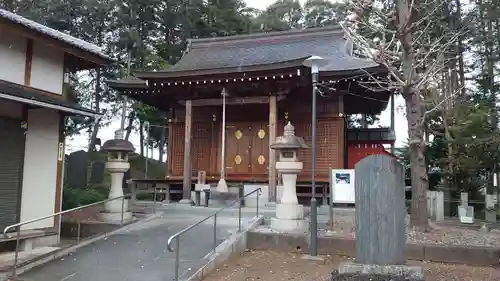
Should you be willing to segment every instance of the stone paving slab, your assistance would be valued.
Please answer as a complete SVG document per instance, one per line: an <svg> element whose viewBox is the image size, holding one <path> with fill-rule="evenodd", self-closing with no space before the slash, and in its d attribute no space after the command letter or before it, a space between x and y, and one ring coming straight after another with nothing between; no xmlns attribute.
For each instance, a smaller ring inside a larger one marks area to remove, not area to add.
<svg viewBox="0 0 500 281"><path fill-rule="evenodd" d="M198 216L177 216L169 215L146 222L140 223L132 228L118 234L79 249L73 254L38 267L21 275L20 279L24 281L85 281L89 280L98 281L173 281L175 254L167 251L167 240L169 236L203 218ZM196 269L200 260L213 249L213 231L212 224L207 222L200 225L180 238L180 274ZM220 223L217 230L217 243L224 241L237 226L237 220L221 216L220 221L229 221L229 223ZM247 216L244 221L248 223L249 217Z"/></svg>

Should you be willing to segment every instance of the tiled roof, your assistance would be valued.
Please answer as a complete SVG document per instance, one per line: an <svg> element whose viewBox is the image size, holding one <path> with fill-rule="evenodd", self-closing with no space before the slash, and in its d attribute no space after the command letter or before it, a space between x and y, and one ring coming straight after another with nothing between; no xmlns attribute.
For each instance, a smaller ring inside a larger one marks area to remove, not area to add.
<svg viewBox="0 0 500 281"><path fill-rule="evenodd" d="M351 56L346 51L346 42L342 28L334 27L316 28L281 32L263 33L205 39L190 39L186 53L177 64L159 72L141 72L136 76L143 78L153 75L158 76L175 77L196 75L200 73L207 74L225 73L250 71L254 66L269 66L269 69L280 68L280 64L295 62L299 67L303 60L313 55L320 56L329 60L329 64L319 70L329 72L356 70L377 67L378 65L372 61Z"/></svg>
<svg viewBox="0 0 500 281"><path fill-rule="evenodd" d="M38 23L3 9L0 9L0 17L12 22L22 25L27 28L45 35L57 40L61 41L72 46L88 52L107 60L111 60L109 56L104 52L102 48L90 43L61 32Z"/></svg>

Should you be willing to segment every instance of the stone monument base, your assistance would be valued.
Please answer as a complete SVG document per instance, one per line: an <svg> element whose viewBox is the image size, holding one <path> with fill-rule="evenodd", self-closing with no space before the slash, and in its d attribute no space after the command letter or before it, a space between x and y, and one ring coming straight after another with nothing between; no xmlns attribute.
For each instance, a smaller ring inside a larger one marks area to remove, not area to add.
<svg viewBox="0 0 500 281"><path fill-rule="evenodd" d="M228 187L228 192L224 192L218 191L216 187L212 187L210 193L209 204L210 206L223 207L228 206L230 205L234 207L238 207L239 204L234 202L238 200L239 196L240 196L238 187ZM234 203L233 205L230 204Z"/></svg>
<svg viewBox="0 0 500 281"><path fill-rule="evenodd" d="M101 212L103 213L100 213L100 219L104 222L114 224L120 224L122 221L122 213ZM133 220L133 216L132 212L124 212L123 215L123 223L127 223Z"/></svg>
<svg viewBox="0 0 500 281"><path fill-rule="evenodd" d="M205 202L205 193L204 191L200 191L200 205L203 206L204 206ZM192 191L191 194L191 198L193 198L193 202L195 206L197 202L196 201L196 191Z"/></svg>
<svg viewBox="0 0 500 281"><path fill-rule="evenodd" d="M308 225L304 218L304 206L297 204L276 204L276 217L271 219L271 228L276 231L283 232L299 232L306 231Z"/></svg>
<svg viewBox="0 0 500 281"><path fill-rule="evenodd" d="M373 265L349 263L340 263L338 270L332 271L332 281L385 281L389 280L396 281L423 281L425 280L422 268L402 265L389 265L385 266L379 265Z"/></svg>

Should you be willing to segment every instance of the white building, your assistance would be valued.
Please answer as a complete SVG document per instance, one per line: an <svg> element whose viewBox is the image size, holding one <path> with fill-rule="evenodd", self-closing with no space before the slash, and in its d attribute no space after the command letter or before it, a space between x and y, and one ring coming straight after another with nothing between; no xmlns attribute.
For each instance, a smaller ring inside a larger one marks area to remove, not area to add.
<svg viewBox="0 0 500 281"><path fill-rule="evenodd" d="M101 67L109 64L111 60L99 47L44 26L4 10L0 9L0 232L9 225L56 213L61 210L62 192L62 177L64 153L64 118L73 114L95 119L95 113L69 101L64 92L65 75L70 72ZM46 229L58 226L58 219L49 219L25 225L21 229Z"/></svg>

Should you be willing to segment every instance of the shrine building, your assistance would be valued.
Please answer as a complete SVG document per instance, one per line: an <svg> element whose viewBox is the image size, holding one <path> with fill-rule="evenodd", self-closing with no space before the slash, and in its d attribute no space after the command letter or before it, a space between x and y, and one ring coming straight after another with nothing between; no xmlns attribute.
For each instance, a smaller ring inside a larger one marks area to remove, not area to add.
<svg viewBox="0 0 500 281"><path fill-rule="evenodd" d="M166 179L173 188L192 189L199 171L206 171L208 182L218 183L223 165L225 169L225 178L228 184L252 184L269 186L269 199L275 200L278 177L275 167L277 153L269 148L271 140L283 133L284 123L290 121L293 125L297 136L303 137L310 148L299 151L299 158L305 165L298 177L297 192L299 197L310 198L312 174L311 169L311 106L312 88L311 69L302 65L305 60L314 55L328 60L328 64L319 69L319 89L317 108L317 153L316 178L318 199L326 197L329 178L329 169L352 169L357 161L370 154L386 153L382 145L394 142L394 134L387 128L348 128L347 116L358 114L379 114L386 108L391 95L388 91L369 91L366 82L374 77L387 75L385 68L367 59L351 56L349 45L341 27L327 27L202 39L190 39L183 57L174 65L166 69L157 71L135 71L131 77L109 82L110 86L126 96L166 112L168 117L167 164ZM223 97L223 90L226 94L225 160L221 158Z"/></svg>

